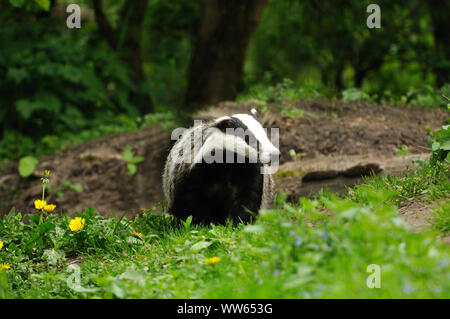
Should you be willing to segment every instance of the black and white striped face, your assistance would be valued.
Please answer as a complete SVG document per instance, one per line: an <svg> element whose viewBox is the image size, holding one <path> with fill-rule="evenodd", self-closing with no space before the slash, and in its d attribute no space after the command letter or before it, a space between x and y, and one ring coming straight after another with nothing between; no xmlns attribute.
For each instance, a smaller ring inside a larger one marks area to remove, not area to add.
<svg viewBox="0 0 450 319"><path fill-rule="evenodd" d="M217 141L221 141L225 140L224 148L230 151L233 151L245 157L251 158L257 156L259 161L263 163L268 163L275 158L278 159L280 153L267 136L266 130L262 127L259 121L257 119L256 112L253 108L249 114L235 114L231 116L226 116L219 118L214 122L213 127L218 129L211 134L205 141L206 147L209 148L207 144L217 145Z"/></svg>

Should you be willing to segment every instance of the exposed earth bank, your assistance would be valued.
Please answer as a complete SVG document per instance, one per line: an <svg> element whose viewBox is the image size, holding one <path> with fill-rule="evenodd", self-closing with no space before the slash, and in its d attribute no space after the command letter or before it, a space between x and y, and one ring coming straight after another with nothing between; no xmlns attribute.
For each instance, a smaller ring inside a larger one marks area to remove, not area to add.
<svg viewBox="0 0 450 319"><path fill-rule="evenodd" d="M383 174L389 173L398 174L407 166L414 168L413 158L426 158L431 152L428 142L429 136L426 127L436 130L444 124L448 115L445 110L394 107L357 102L345 103L339 101L309 100L294 103L282 102L273 103L263 108L260 117L265 127L279 128L281 159L280 168L276 175L277 190L289 193L289 199L293 200L319 190L325 185L332 191L345 192L347 187L361 181L361 177L374 173ZM0 214L6 213L13 207L18 211L26 213L33 209L33 202L41 192L40 178L44 169L51 169L51 201L57 204L57 213L73 213L90 206L94 207L103 215L135 214L142 208L149 208L164 199L161 188L161 176L165 158L171 144L170 133L157 127L97 139L41 159L34 174L25 180L18 175L17 164L12 164L0 173ZM218 107L201 112L193 118L208 119L236 113L246 113L253 107L262 108L251 102L239 103L222 103ZM120 159L126 145L130 145L135 156L142 156L146 159L139 164L136 176L130 176L125 162ZM65 181L82 185L83 191L79 192L64 186ZM408 147L402 156L397 154L404 144Z"/></svg>

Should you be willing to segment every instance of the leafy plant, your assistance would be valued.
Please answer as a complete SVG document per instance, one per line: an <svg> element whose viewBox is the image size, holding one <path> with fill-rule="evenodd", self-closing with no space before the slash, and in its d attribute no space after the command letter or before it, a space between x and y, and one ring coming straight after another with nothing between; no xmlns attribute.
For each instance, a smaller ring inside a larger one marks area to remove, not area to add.
<svg viewBox="0 0 450 319"><path fill-rule="evenodd" d="M64 193L69 190L72 190L78 193L79 193L83 192L83 188L81 184L79 183L73 184L69 181L68 180L64 180L63 184L60 187L56 187L55 191L56 195L60 198L62 198L64 197Z"/></svg>
<svg viewBox="0 0 450 319"><path fill-rule="evenodd" d="M401 149L396 149L396 151L397 155L402 156L407 155L408 153L408 146L404 144L403 143Z"/></svg>
<svg viewBox="0 0 450 319"><path fill-rule="evenodd" d="M450 293L449 281L441 280L449 275L449 251L445 244L436 239L436 231L413 233L399 215L394 204L427 194L439 197L443 203L432 223L437 231L446 234L448 230L448 195L450 191L448 173L441 162L434 166L427 164L400 177L377 177L352 189L348 195L343 197L327 192L319 192L314 199L302 198L297 203L287 202L285 193L276 196L273 209L262 210L254 224L201 226L193 224L191 218L179 222L156 211L156 207L145 209L135 217L102 217L92 207L75 213L75 218L50 213L41 225L36 214L23 215L12 210L0 219L0 239L4 244L0 251L0 265L8 263L8 268L0 272L0 295L14 298L279 298L444 298ZM382 267L382 289L371 289L366 286L367 268L372 263ZM69 283L71 274L66 267L75 262L82 272L79 283L82 288L74 288Z"/></svg>
<svg viewBox="0 0 450 319"><path fill-rule="evenodd" d="M445 202L442 206L435 210L434 209L432 219L431 221L434 228L441 232L445 235L448 235L450 232L450 202Z"/></svg>
<svg viewBox="0 0 450 319"><path fill-rule="evenodd" d="M301 158L301 154L296 152L294 149L290 149L289 151L289 155L290 157L293 161L300 160Z"/></svg>
<svg viewBox="0 0 450 319"><path fill-rule="evenodd" d="M435 135L431 140L431 144L433 152L430 159L431 163L435 163L438 161L445 161L450 164L450 125L444 125Z"/></svg>
<svg viewBox="0 0 450 319"><path fill-rule="evenodd" d="M349 88L343 91L342 92L342 98L344 102L348 102L359 101L373 102L372 101L371 97L360 89L358 88Z"/></svg>
<svg viewBox="0 0 450 319"><path fill-rule="evenodd" d="M21 177L25 178L31 175L34 171L36 167L39 162L35 157L29 156L27 156L20 159L18 167L19 173Z"/></svg>
<svg viewBox="0 0 450 319"><path fill-rule="evenodd" d="M133 156L133 154L129 145L127 145L124 150L123 155L120 159L124 161L127 163L127 166L130 176L134 176L136 174L137 170L137 164L142 163L140 162L144 161L144 157L140 156Z"/></svg>

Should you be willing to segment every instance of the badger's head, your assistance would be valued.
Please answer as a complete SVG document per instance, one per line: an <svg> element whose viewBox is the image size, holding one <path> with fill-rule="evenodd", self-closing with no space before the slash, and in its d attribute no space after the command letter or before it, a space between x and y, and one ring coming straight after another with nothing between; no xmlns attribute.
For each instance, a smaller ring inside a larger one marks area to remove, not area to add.
<svg viewBox="0 0 450 319"><path fill-rule="evenodd" d="M278 159L280 152L269 139L265 130L260 123L257 117L255 108L247 114L235 114L231 116L226 116L219 118L212 122L205 137L201 152L202 156L208 154L212 154L219 149L231 151L243 157L249 158L265 164Z"/></svg>

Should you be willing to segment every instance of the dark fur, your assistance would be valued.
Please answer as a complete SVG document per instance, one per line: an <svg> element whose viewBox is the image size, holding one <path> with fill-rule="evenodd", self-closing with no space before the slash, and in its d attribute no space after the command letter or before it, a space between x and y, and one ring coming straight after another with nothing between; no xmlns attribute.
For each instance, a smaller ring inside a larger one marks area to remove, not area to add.
<svg viewBox="0 0 450 319"><path fill-rule="evenodd" d="M208 224L212 222L223 224L229 219L236 223L250 221L266 201L271 199L272 189L272 177L266 181L261 171L263 164L259 163L249 163L248 159L231 151L223 150L223 163L213 163L209 164L205 161L197 164L190 170L179 169L177 174L185 174L174 177L166 175L166 181L173 181L173 188L171 188L173 196L169 211L173 215L184 220L192 214L194 223ZM245 136L239 136L253 147L259 149L259 143L256 138L244 123L239 118L231 117L216 123L211 123L209 127L214 127L227 134L227 128L242 129L241 132L232 132L238 135L245 132ZM233 163L226 163L225 159L235 158ZM167 182L166 187L171 184Z"/></svg>
<svg viewBox="0 0 450 319"><path fill-rule="evenodd" d="M260 172L260 168L262 164L257 163L253 164L249 163L199 163L192 170L176 187L175 199L172 209L172 214L181 219L185 219L192 214L194 222L211 223L225 223L226 219L231 219L236 223L241 221L248 221L252 218L245 208L256 214L261 204L263 185L263 176Z"/></svg>

